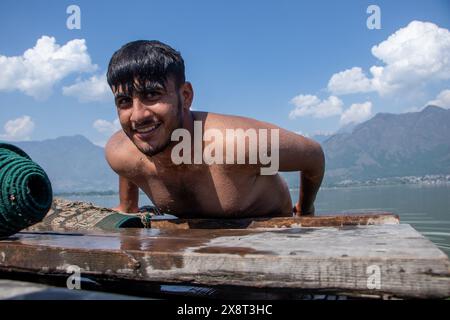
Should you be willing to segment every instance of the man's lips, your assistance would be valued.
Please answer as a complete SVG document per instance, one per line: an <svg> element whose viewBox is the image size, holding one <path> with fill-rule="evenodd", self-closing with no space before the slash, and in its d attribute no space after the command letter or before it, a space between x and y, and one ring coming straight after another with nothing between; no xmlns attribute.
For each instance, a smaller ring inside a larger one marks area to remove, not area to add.
<svg viewBox="0 0 450 320"><path fill-rule="evenodd" d="M141 138L145 138L150 136L161 126L161 122L157 122L159 123L148 124L150 125L141 126L137 128L134 128L134 134Z"/></svg>

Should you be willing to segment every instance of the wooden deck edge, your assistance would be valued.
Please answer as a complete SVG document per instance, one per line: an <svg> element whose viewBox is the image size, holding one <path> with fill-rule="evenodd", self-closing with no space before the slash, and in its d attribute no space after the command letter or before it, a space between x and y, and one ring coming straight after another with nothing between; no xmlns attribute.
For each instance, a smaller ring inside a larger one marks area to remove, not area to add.
<svg viewBox="0 0 450 320"><path fill-rule="evenodd" d="M347 215L330 215L307 217L285 217L263 218L227 219L156 219L151 221L151 228L164 229L247 229L270 228L284 228L307 227L340 227L345 226L368 225L399 224L400 220L398 215L386 212L380 213L357 214Z"/></svg>
<svg viewBox="0 0 450 320"><path fill-rule="evenodd" d="M298 217L281 217L227 218L197 218L181 219L168 215L153 215L151 218L151 228L162 229L242 229L275 228L316 227L332 227L362 225L399 224L399 216L389 212L373 211L375 212L351 213L331 213L322 215ZM89 230L99 228L108 230L118 227L113 224L109 223L102 223L118 213L113 210L96 206L91 203L76 201L70 201L56 198L51 209L43 221L27 229L28 231L61 230ZM139 218L134 220L140 221L140 215L134 214L128 214L125 216Z"/></svg>

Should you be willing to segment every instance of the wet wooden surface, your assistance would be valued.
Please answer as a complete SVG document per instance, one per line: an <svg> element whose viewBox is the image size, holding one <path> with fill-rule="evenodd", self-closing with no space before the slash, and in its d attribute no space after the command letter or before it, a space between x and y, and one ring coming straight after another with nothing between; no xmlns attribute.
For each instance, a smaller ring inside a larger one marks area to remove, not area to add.
<svg viewBox="0 0 450 320"><path fill-rule="evenodd" d="M259 288L283 288L333 292L341 294L366 294L376 296L389 295L399 297L450 297L449 260L445 254L411 227L404 224L383 224L385 225L267 229L190 229L186 230L170 229L123 229L116 232L22 232L0 242L0 271L10 273L25 272L43 275L65 275L69 265L80 266L83 275L96 279L108 279L117 282L131 280L137 285L145 283L189 284L210 286L225 285ZM373 288L373 272L380 275L379 288Z"/></svg>
<svg viewBox="0 0 450 320"><path fill-rule="evenodd" d="M176 217L165 215L160 216L156 215L152 216L151 221L151 228L162 229L232 229L277 228L314 227L320 227L362 225L399 224L399 216L388 212L365 212L363 213L327 213L327 215L298 217L247 218L213 219L176 219ZM51 209L44 220L28 229L30 231L47 231L94 230L98 229L109 230L113 229L102 226L101 221L116 213L110 209L96 206L90 203L75 201L69 201L62 199L56 198Z"/></svg>
<svg viewBox="0 0 450 320"><path fill-rule="evenodd" d="M386 212L374 212L372 213L357 213L352 215L334 214L306 217L285 217L263 218L229 219L155 219L151 221L151 227L159 229L244 229L267 228L284 228L307 227L333 227L361 225L399 224L399 217L394 214Z"/></svg>

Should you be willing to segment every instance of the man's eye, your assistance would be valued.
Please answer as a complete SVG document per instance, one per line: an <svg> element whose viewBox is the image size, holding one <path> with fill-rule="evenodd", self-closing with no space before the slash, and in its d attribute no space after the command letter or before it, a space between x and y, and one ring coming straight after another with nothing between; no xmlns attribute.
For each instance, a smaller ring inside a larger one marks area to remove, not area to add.
<svg viewBox="0 0 450 320"><path fill-rule="evenodd" d="M120 98L117 100L117 104L119 107L123 107L128 105L131 101L131 99L127 98Z"/></svg>
<svg viewBox="0 0 450 320"><path fill-rule="evenodd" d="M159 92L149 92L145 94L145 98L149 100L154 100L159 98L160 94Z"/></svg>

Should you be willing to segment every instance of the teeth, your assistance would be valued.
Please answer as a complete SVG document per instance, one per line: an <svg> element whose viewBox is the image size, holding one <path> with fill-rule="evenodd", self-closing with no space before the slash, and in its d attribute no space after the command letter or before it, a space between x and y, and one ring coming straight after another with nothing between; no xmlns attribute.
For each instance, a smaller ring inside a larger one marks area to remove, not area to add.
<svg viewBox="0 0 450 320"><path fill-rule="evenodd" d="M138 128L134 129L139 133L145 133L150 132L157 128L159 124L155 124L150 126Z"/></svg>

